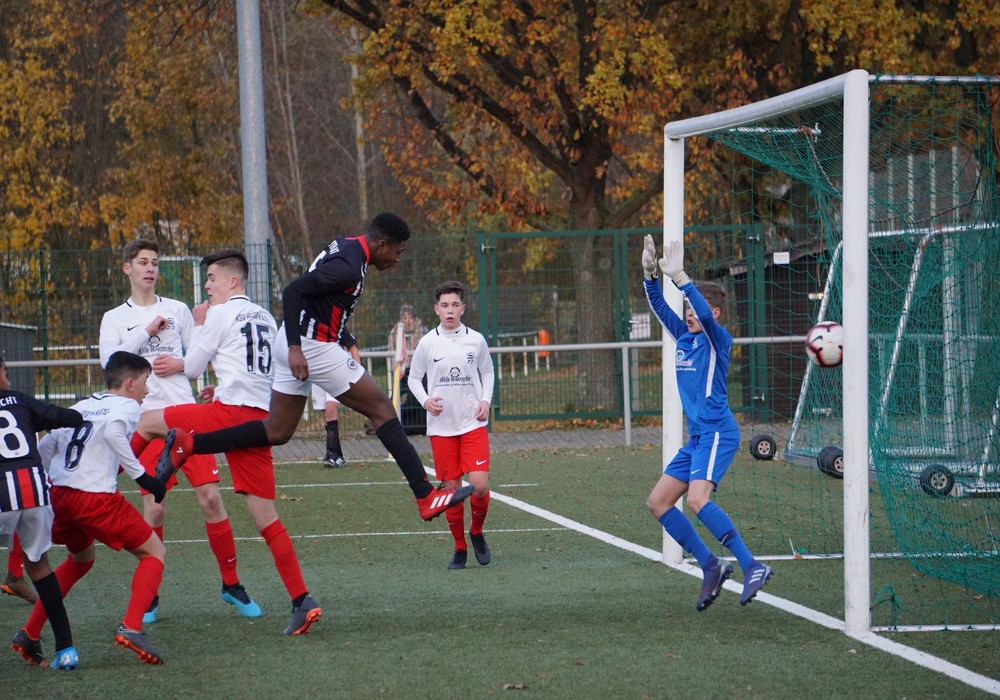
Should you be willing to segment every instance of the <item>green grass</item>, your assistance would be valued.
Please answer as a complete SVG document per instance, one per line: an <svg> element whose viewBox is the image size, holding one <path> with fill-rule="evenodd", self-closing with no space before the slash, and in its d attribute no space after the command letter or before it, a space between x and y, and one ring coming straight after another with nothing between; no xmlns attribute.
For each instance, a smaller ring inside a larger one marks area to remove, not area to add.
<svg viewBox="0 0 1000 700"><path fill-rule="evenodd" d="M260 620L244 620L219 598L218 570L205 541L203 521L189 490L168 497L167 566L161 591L161 620L145 630L167 661L163 667L142 666L132 653L112 646L111 636L124 611L135 558L100 548L96 566L66 600L82 665L75 673L55 673L25 664L10 650L0 665L3 688L20 697L238 698L253 697L344 697L483 698L506 694L537 698L664 698L712 695L791 698L858 697L986 697L969 686L758 602L742 609L730 590L703 614L693 609L700 582L693 577L494 500L485 530L495 557L490 566L447 571L452 545L443 519L422 523L394 464L378 460L330 472L315 464L277 466L279 513L293 537L310 591L323 604L323 617L306 637L283 636L291 608L266 548L255 534L238 495L223 492L238 540L240 578L265 611ZM644 509L645 496L658 476L658 449L502 452L493 457L493 490L654 550L661 546L661 530ZM781 561L766 591L842 617L841 562ZM999 677L995 632L953 632L889 636L991 677ZM5 635L14 635L30 608L6 595L0 602ZM51 655L51 634L46 628L42 643Z"/></svg>

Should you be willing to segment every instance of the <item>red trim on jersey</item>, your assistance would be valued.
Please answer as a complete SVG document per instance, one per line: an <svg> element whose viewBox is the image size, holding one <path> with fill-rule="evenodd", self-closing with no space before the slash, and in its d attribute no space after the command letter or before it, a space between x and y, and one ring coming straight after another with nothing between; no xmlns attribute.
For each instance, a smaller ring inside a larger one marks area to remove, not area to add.
<svg viewBox="0 0 1000 700"><path fill-rule="evenodd" d="M22 509L26 508L37 507L39 504L35 491L32 476L32 470L26 469L20 469L15 471L15 476L18 482L19 495Z"/></svg>
<svg viewBox="0 0 1000 700"><path fill-rule="evenodd" d="M358 236L360 237L348 238L348 240L358 240L365 254L365 260L366 264L370 262L371 256L369 248L366 240L364 236Z"/></svg>
<svg viewBox="0 0 1000 700"><path fill-rule="evenodd" d="M335 305L331 310L330 316L326 324L321 323L317 323L315 328L314 339L321 342L336 342L343 322L343 318L346 310ZM371 254L364 235L357 237L347 237L346 240L358 241L364 253L366 265L370 260ZM344 291L352 295L356 293L357 285Z"/></svg>

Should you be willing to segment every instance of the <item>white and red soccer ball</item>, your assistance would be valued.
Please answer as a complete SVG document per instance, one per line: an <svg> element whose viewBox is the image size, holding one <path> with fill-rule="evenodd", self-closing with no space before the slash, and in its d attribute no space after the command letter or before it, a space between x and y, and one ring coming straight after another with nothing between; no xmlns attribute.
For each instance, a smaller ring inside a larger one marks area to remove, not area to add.
<svg viewBox="0 0 1000 700"><path fill-rule="evenodd" d="M835 367L841 365L843 358L843 345L844 333L843 328L838 322L826 321L817 324L811 328L807 335L805 345L806 351L810 359L817 365L821 367Z"/></svg>

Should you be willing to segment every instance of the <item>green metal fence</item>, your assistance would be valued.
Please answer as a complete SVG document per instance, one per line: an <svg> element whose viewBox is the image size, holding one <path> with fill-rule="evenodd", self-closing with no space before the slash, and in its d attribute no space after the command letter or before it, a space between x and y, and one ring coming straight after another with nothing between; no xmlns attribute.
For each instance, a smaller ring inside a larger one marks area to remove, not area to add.
<svg viewBox="0 0 1000 700"><path fill-rule="evenodd" d="M495 420L582 419L619 419L625 416L624 394L629 394L631 416L658 416L661 411L661 351L655 344L662 333L645 300L639 263L643 238L648 232L661 239L658 228L604 231L527 233L486 233L414 237L398 266L392 271L369 270L364 298L350 324L374 377L388 388L386 346L403 304L411 304L428 329L438 324L433 309L433 289L445 279L457 279L467 286L465 323L484 332L491 346L505 351L494 356L497 373ZM101 387L97 344L102 315L129 296L120 250L43 251L22 253L0 251L0 288L5 291L0 323L0 351L11 359L37 362L32 373L16 382L23 385L33 380L37 396L66 403ZM761 267L761 236L751 227L735 228L705 236L693 228L689 236L701 241L736 240L746 253L746 270L741 275L723 274L710 263L716 253L712 244L692 248L687 261L693 278L717 278L729 287L734 304L727 317L734 337L762 334L769 288ZM732 406L739 411L754 411L754 419L768 418L765 401L774 380L766 345L737 345L730 375ZM214 249L162 250L158 293L194 304L203 299L201 257ZM258 300L280 318L280 292L287 283L305 271L319 248L282 244L255 258L266 261L265 268L250 273L270 291L270 299ZM647 341L647 347L631 348L625 356L610 344ZM622 389L627 361L629 386Z"/></svg>

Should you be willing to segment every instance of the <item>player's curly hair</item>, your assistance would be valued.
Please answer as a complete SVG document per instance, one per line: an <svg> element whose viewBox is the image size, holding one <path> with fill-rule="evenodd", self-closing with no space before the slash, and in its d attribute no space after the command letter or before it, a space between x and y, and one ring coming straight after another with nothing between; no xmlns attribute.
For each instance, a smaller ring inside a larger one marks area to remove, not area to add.
<svg viewBox="0 0 1000 700"><path fill-rule="evenodd" d="M375 239L383 239L398 242L403 242L409 240L411 233L409 227L403 219L397 215L389 212L384 212L375 216L368 227L368 234L372 235Z"/></svg>

